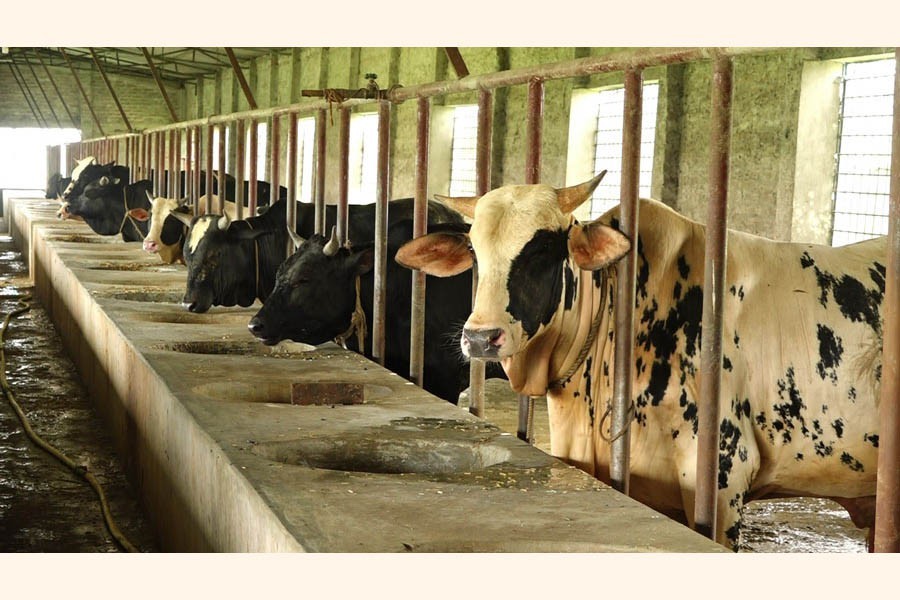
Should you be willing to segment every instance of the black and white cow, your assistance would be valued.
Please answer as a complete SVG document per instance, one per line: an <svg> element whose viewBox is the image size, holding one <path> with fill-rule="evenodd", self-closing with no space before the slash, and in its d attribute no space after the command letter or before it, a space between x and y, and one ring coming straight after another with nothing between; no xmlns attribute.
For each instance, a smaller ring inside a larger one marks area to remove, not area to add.
<svg viewBox="0 0 900 600"><path fill-rule="evenodd" d="M71 182L71 178L67 177L65 178L59 173L53 173L48 179L45 196L46 199L62 199L63 192L65 191Z"/></svg>
<svg viewBox="0 0 900 600"><path fill-rule="evenodd" d="M372 358L372 338L366 332L373 319L374 245L370 243L347 249L338 247L337 239L328 240L315 234L278 268L275 287L263 306L248 324L249 331L267 345L275 344L285 339L316 345L338 338L347 338L347 348ZM456 405L460 393L469 385L469 361L458 351L459 325L468 316L471 297L471 275L465 273L451 278L427 278L426 287L424 361L424 389ZM390 226L388 232L388 257L386 277L385 367L406 378L409 374L411 289L409 272L392 259L398 248L413 237L413 221L406 219ZM429 231L465 233L469 226L460 222L429 225ZM489 366L488 377L505 377L499 368ZM363 312L362 326L354 320L358 305Z"/></svg>
<svg viewBox="0 0 900 600"><path fill-rule="evenodd" d="M811 496L832 498L847 508L857 526L871 526L878 449L881 330L887 249L884 237L839 248L774 241L730 230L724 303L724 354L720 403L717 541L735 549L739 548L742 510L747 501L768 497ZM560 190L544 185L504 186L483 196L450 203L474 219L469 236L434 234L412 241L397 254L398 262L439 275L456 275L478 261L479 279L476 304L464 327L461 345L465 354L500 361L515 391L548 397L552 453L608 482L608 421L604 417L612 395L616 272L610 266L632 246L617 230L618 207L591 223L578 223L570 213L591 195L599 177L583 185ZM632 496L659 511L693 525L705 228L653 200L640 201L638 259L633 417L630 440ZM582 363L576 361L583 346L589 349ZM591 329L598 331L592 343L586 345Z"/></svg>
<svg viewBox="0 0 900 600"><path fill-rule="evenodd" d="M212 305L233 306L250 306L256 298L264 301L274 288L277 268L287 258L286 201L279 201L263 214L239 221L231 221L227 216L205 215L191 219L183 215L172 215L190 226L183 252L188 271L187 289L183 301L186 308L193 312L206 312ZM349 206L349 236L351 240L371 240L374 235L375 204ZM307 203L297 203L297 234L304 238L310 237L314 229L314 205ZM391 201L388 214L390 223L412 217L413 199ZM458 222L462 218L457 212L437 203L430 203L429 222ZM330 204L326 209L326 226L334 226L336 219L336 207Z"/></svg>
<svg viewBox="0 0 900 600"><path fill-rule="evenodd" d="M103 175L98 179L87 184L80 195L69 199L67 207L68 214L83 219L95 233L102 235L121 235L124 241L141 241L147 232L146 223L135 220L129 214L129 210L137 208L150 209L149 195L152 185L150 181L143 180L130 184L118 177Z"/></svg>

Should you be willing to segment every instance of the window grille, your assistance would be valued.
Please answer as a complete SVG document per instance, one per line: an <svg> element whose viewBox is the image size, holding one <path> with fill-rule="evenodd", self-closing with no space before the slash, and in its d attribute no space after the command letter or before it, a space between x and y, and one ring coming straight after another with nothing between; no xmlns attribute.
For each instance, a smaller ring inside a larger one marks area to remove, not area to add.
<svg viewBox="0 0 900 600"><path fill-rule="evenodd" d="M376 202L377 174L378 134L379 119L377 113L367 113L353 116L350 124L349 157L349 176L348 203L355 204L364 204Z"/></svg>
<svg viewBox="0 0 900 600"><path fill-rule="evenodd" d="M262 122L257 124L257 180L267 181L266 172L267 161L266 158L267 128L267 123ZM245 164L244 169L245 177L249 178L250 159L251 159L249 151L250 145L250 128L245 128Z"/></svg>
<svg viewBox="0 0 900 600"><path fill-rule="evenodd" d="M474 196L476 192L476 157L478 109L478 105L455 106L453 116L453 131L451 157L449 196Z"/></svg>
<svg viewBox="0 0 900 600"><path fill-rule="evenodd" d="M832 246L840 246L887 234L888 224L894 77L895 59L888 59L844 64L844 69L833 217Z"/></svg>
<svg viewBox="0 0 900 600"><path fill-rule="evenodd" d="M304 118L297 121L297 157L298 165L295 186L297 199L306 202L313 202L313 159L315 152L315 118Z"/></svg>
<svg viewBox="0 0 900 600"><path fill-rule="evenodd" d="M218 170L219 152L219 128L215 127L213 130L212 155L213 154L212 162L214 171ZM232 172L232 168L230 162L230 127L225 127L225 172L228 173Z"/></svg>
<svg viewBox="0 0 900 600"><path fill-rule="evenodd" d="M597 218L620 202L621 188L621 172L624 117L624 87L600 90L598 100L597 131L595 141L595 150L594 173L598 173L604 169L608 171L593 195L591 201L591 219ZM643 85L639 193L641 197L649 197L652 173L655 131L659 86L657 82Z"/></svg>

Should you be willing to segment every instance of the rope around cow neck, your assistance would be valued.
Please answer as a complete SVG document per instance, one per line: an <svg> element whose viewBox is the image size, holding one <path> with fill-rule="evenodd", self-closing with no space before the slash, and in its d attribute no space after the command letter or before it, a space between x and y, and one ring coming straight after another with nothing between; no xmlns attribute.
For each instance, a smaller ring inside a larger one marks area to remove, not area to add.
<svg viewBox="0 0 900 600"><path fill-rule="evenodd" d="M360 278L358 275L355 283L356 297L356 301L350 324L347 330L334 338L335 343L347 350L346 341L356 332L360 353L364 354L365 350L365 339L367 335L367 323L365 315L361 305L360 282Z"/></svg>
<svg viewBox="0 0 900 600"><path fill-rule="evenodd" d="M119 228L118 233L121 236L126 220L130 222L143 242L146 236L141 233L141 231L130 214L129 208L127 204L127 185L123 185L123 196L124 216Z"/></svg>
<svg viewBox="0 0 900 600"><path fill-rule="evenodd" d="M5 336L11 319L30 310L30 293L19 298L16 308L5 317L0 334L0 385L6 398L18 417L28 438L88 483L98 496L105 525L116 543L124 550L128 552L140 552L118 528L112 516L106 495L101 484L85 465L78 465L67 456L46 441L33 430L27 417L17 401L6 377Z"/></svg>

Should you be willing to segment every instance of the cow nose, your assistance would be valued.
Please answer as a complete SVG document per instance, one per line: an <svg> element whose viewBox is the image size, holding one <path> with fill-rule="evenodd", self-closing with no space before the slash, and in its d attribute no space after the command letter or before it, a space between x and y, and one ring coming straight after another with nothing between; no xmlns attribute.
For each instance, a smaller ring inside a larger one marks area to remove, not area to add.
<svg viewBox="0 0 900 600"><path fill-rule="evenodd" d="M262 332L264 328L264 325L258 317L254 316L248 323L248 329L252 334L256 335Z"/></svg>
<svg viewBox="0 0 900 600"><path fill-rule="evenodd" d="M196 302L184 302L182 303L184 307L185 308L191 312L196 312L197 304Z"/></svg>
<svg viewBox="0 0 900 600"><path fill-rule="evenodd" d="M157 250L157 243L154 241L149 240L145 240L143 246L145 251L152 252L158 251Z"/></svg>
<svg viewBox="0 0 900 600"><path fill-rule="evenodd" d="M505 343L505 334L503 330L499 328L481 329L471 329L465 328L463 332L461 343L464 351L471 357L478 358L496 358L500 347Z"/></svg>

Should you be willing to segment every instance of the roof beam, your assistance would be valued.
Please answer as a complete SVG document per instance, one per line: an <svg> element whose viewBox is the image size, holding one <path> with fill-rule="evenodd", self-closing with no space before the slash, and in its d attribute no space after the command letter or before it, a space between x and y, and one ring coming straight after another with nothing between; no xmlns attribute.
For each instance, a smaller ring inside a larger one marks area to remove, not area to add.
<svg viewBox="0 0 900 600"><path fill-rule="evenodd" d="M249 107L254 110L258 108L258 107L252 92L245 78L241 67L231 47L226 47L225 50L231 64L236 77L241 87L248 102Z"/></svg>
<svg viewBox="0 0 900 600"><path fill-rule="evenodd" d="M128 132L132 132L133 129L108 77L96 53L93 48L89 48L90 53L95 64L115 103L126 126Z"/></svg>
<svg viewBox="0 0 900 600"><path fill-rule="evenodd" d="M469 71L465 62L458 48L459 47L445 47L444 50L454 69L458 78L462 78L469 75Z"/></svg>
<svg viewBox="0 0 900 600"><path fill-rule="evenodd" d="M151 56L146 47L140 47L150 68L152 74L162 95L170 113L173 123L179 120L173 105L170 99Z"/></svg>
<svg viewBox="0 0 900 600"><path fill-rule="evenodd" d="M51 104L47 95L31 63L26 54L22 54L23 58L31 73L44 99L53 118L56 123L57 127L62 128L61 124L57 115Z"/></svg>
<svg viewBox="0 0 900 600"><path fill-rule="evenodd" d="M73 128L79 128L72 113L58 87L46 64L40 54L36 54L51 84L58 96L72 124Z"/></svg>
<svg viewBox="0 0 900 600"><path fill-rule="evenodd" d="M91 102L83 87L75 69L65 50L61 47L58 48L61 54L65 59L69 66L70 70L83 97L87 105L93 120L101 134L101 136L106 136L101 124L94 110Z"/></svg>
<svg viewBox="0 0 900 600"><path fill-rule="evenodd" d="M38 125L42 124L41 123L41 119L39 118L34 106L32 105L32 101L29 96L19 79L14 68L13 63L8 63L8 66L20 90L23 94L30 109Z"/></svg>

